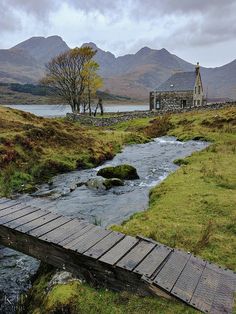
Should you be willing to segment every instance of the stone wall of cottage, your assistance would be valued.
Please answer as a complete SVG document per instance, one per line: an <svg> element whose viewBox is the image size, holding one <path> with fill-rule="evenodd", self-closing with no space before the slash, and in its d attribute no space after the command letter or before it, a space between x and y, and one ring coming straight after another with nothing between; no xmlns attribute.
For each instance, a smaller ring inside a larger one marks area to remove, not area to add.
<svg viewBox="0 0 236 314"><path fill-rule="evenodd" d="M157 95L157 100L159 100L160 104L160 110L167 109L167 108L171 110L188 108L192 106L193 104L193 92L191 91L187 91L189 92L162 92Z"/></svg>
<svg viewBox="0 0 236 314"><path fill-rule="evenodd" d="M168 110L182 109L192 107L193 105L193 91L174 92L172 91L170 92L161 92L159 93L155 92L151 92L150 95L150 110L154 110L156 109L163 110L167 109Z"/></svg>

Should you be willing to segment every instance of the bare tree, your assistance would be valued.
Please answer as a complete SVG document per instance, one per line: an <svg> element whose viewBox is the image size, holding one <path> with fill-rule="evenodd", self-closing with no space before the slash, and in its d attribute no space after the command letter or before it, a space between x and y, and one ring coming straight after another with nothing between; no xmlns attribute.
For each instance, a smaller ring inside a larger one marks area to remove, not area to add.
<svg viewBox="0 0 236 314"><path fill-rule="evenodd" d="M50 87L54 95L58 96L62 100L67 103L71 106L72 112L80 112L84 94L88 85L88 75L92 77L90 71L96 72L99 67L95 61L91 61L96 53L97 52L90 47L84 47L80 48L75 48L65 52L52 59L46 66L46 73L45 77L40 82L45 85ZM89 66L90 62L93 66L91 70ZM91 81L89 85L92 85Z"/></svg>

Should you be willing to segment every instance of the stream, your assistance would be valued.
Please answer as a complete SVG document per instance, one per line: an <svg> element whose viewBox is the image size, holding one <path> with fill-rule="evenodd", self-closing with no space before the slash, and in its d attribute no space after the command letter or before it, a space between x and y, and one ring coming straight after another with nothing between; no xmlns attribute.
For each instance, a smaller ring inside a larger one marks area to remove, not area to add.
<svg viewBox="0 0 236 314"><path fill-rule="evenodd" d="M53 178L51 184L45 184L39 187L37 192L32 195L24 195L20 196L21 201L30 202L30 204L44 208L49 208L49 210L72 217L76 217L83 218L93 223L101 224L101 226L107 227L114 223L118 224L127 219L135 212L142 211L148 207L149 195L150 189L158 184L179 167L172 162L176 159L183 158L203 149L210 145L206 142L196 141L179 142L173 137L169 137L165 136L148 143L128 146L111 161L106 162L103 166L87 170L81 170L59 175ZM14 313L14 306L20 293L26 291L30 286L30 278L36 271L40 261L7 248L0 247L0 313ZM99 191L87 188L83 183L96 176L97 170L104 166L124 164L124 163L131 164L137 169L140 179L131 181L126 181L124 186L116 187L106 191Z"/></svg>

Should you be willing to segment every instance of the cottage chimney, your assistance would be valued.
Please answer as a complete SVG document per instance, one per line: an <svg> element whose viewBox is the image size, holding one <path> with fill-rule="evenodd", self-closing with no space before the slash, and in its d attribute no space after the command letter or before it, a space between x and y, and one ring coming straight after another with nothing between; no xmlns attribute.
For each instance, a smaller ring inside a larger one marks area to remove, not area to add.
<svg viewBox="0 0 236 314"><path fill-rule="evenodd" d="M196 75L198 75L200 71L200 66L198 61L197 64L195 68Z"/></svg>

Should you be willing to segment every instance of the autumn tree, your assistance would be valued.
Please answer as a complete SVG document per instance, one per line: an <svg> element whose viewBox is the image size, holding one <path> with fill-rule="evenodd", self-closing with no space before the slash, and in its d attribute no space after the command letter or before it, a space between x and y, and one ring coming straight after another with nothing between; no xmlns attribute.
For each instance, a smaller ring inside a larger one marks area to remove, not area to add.
<svg viewBox="0 0 236 314"><path fill-rule="evenodd" d="M71 106L72 112L80 112L82 103L85 98L85 95L88 94L88 90L91 90L90 95L92 97L94 91L99 84L95 83L100 79L97 73L99 66L94 60L92 60L96 53L97 52L90 47L83 47L79 48L75 48L67 51L53 58L46 66L46 75L41 81L41 83L49 87L55 96L59 97L63 102L67 103Z"/></svg>
<svg viewBox="0 0 236 314"><path fill-rule="evenodd" d="M94 60L90 60L85 66L83 71L83 75L85 79L85 86L84 91L82 97L82 102L83 110L84 112L89 111L90 116L92 113L92 103L94 98L96 97L96 93L99 88L102 87L103 83L102 79L97 73L99 66Z"/></svg>

